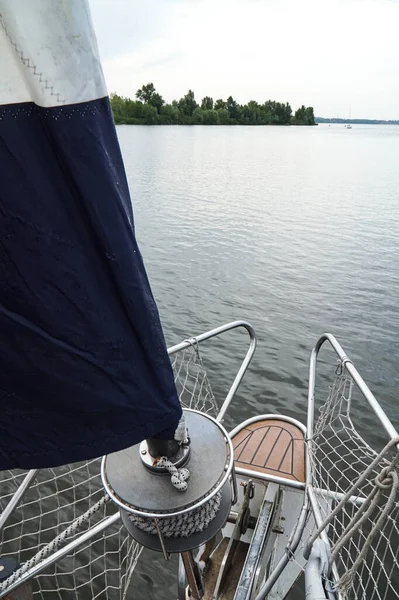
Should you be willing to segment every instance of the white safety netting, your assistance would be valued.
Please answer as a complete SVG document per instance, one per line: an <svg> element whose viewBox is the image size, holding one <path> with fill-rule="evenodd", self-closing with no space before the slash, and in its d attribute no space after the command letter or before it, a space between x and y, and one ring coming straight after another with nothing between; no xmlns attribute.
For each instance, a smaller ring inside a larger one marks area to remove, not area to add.
<svg viewBox="0 0 399 600"><path fill-rule="evenodd" d="M56 552L117 512L115 506L105 498L100 475L100 458L53 469L44 469L39 472L0 533L1 556L15 558L21 566L21 570L5 582L9 584L31 566L40 566ZM126 600L134 586L133 572L142 549L126 532L118 519L100 533L89 539L81 546L48 567L29 583L34 597L43 599L84 600L100 598L106 600ZM182 405L216 416L218 409L196 342L171 356L177 388ZM23 471L0 471L0 512L4 510L26 475ZM4 596L9 585L0 584L0 598Z"/></svg>
<svg viewBox="0 0 399 600"><path fill-rule="evenodd" d="M395 442L386 446L390 439L345 367L339 364L325 403L316 409L314 435L309 444L312 484L317 505L323 524L320 528L327 534L331 554L330 561L332 568L327 578L337 597L347 600L393 600L399 598L399 531L398 452Z"/></svg>
<svg viewBox="0 0 399 600"><path fill-rule="evenodd" d="M210 415L216 417L219 411L217 403L200 353L198 344L193 340L188 347L181 350L172 356L172 364L175 375L175 382L179 395L181 404L185 408L191 408Z"/></svg>
<svg viewBox="0 0 399 600"><path fill-rule="evenodd" d="M55 469L44 469L39 472L1 533L1 556L14 557L22 567L38 565L56 551L80 536L115 512L115 507L110 503L104 501L104 492L100 477L100 459L65 466ZM48 568L31 583L35 597L71 599L80 598L102 598L107 599L125 598L126 591L141 548L128 537L118 520L100 534L92 538L79 548ZM0 474L1 510L5 508L26 473L6 471ZM66 539L58 542L57 537L89 510L93 510ZM53 545L49 551L48 544Z"/></svg>

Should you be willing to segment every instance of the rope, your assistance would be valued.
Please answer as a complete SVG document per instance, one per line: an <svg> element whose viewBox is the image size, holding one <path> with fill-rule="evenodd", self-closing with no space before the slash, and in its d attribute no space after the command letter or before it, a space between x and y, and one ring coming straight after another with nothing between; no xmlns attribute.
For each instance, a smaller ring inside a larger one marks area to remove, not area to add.
<svg viewBox="0 0 399 600"><path fill-rule="evenodd" d="M87 521L103 506L109 501L109 496L105 495L95 504L88 510L72 522L62 533L58 535L18 569L12 573L9 577L0 584L0 592L4 591L11 585L25 574L25 573L38 564L60 547L68 538L74 535L83 524Z"/></svg>
<svg viewBox="0 0 399 600"><path fill-rule="evenodd" d="M171 476L171 483L177 490L183 492L187 490L188 486L187 481L190 476L190 471L185 468L177 468L166 456L162 456L154 460L154 465L167 469ZM173 438L178 442L180 446L187 445L190 443L184 414L180 419Z"/></svg>
<svg viewBox="0 0 399 600"><path fill-rule="evenodd" d="M174 439L182 445L186 445L189 443L188 432L184 415L183 414L181 418L180 419L174 435Z"/></svg>
<svg viewBox="0 0 399 600"><path fill-rule="evenodd" d="M219 492L206 503L195 510L191 512L185 513L176 517L166 518L160 518L158 521L159 528L163 536L168 538L173 537L187 537L193 534L204 530L215 517L220 508L221 496L221 492ZM153 519L147 519L130 514L129 518L134 526L147 533L154 535L158 533Z"/></svg>
<svg viewBox="0 0 399 600"><path fill-rule="evenodd" d="M174 517L159 518L157 525L153 519L140 517L130 514L129 518L134 526L145 532L153 535L158 534L158 527L162 536L167 537L187 537L197 532L203 531L215 517L220 507L221 497L221 492L218 492L215 496L196 510ZM186 468L177 468L166 456L162 456L154 460L154 465L164 468L170 473L172 485L179 491L183 492L188 489L188 485L187 481L190 476L190 471ZM190 443L184 415L180 420L174 436L176 441L181 445L186 445Z"/></svg>
<svg viewBox="0 0 399 600"><path fill-rule="evenodd" d="M375 536L382 529L389 514L395 502L396 496L399 486L399 478L394 463L397 462L397 456L389 467L385 467L375 479L375 486L372 490L363 504L359 509L332 550L330 561L330 567L347 541L359 530L362 525L372 514L378 506L379 501L385 490L390 489L389 497L379 517L370 532L358 556L352 566L341 578L338 583L338 589L343 592L349 588L358 569L368 552Z"/></svg>
<svg viewBox="0 0 399 600"><path fill-rule="evenodd" d="M167 457L163 456L158 459L153 463L161 467L166 468L171 475L171 483L177 490L182 492L187 490L188 486L187 481L190 476L190 472L187 468L182 468L178 469Z"/></svg>
<svg viewBox="0 0 399 600"><path fill-rule="evenodd" d="M350 569L344 573L337 584L337 589L343 592L349 588L357 571L368 552L375 536L383 527L395 502L399 487L399 477L397 471L397 465L399 461L399 451L389 465L383 468L379 474L374 478L375 485L332 549L330 560L330 569L342 549L345 545L370 517L377 508L384 491L390 489L389 497L377 520L374 524L359 554ZM312 536L307 545L308 550L322 532L338 514L351 497L355 495L358 488L364 483L386 454L391 448L399 444L399 436L390 441L345 494L341 500L323 523Z"/></svg>

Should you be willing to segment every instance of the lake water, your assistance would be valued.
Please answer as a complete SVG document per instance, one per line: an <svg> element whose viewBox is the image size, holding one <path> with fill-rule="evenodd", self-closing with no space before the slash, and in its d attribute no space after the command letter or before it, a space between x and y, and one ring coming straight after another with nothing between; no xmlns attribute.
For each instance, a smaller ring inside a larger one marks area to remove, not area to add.
<svg viewBox="0 0 399 600"><path fill-rule="evenodd" d="M322 125L312 128L290 127L117 127L134 204L136 230L169 345L229 321L246 318L255 327L259 340L257 352L227 419L227 426L259 413L280 412L305 420L308 359L312 346L325 330L336 335L395 424L399 425L398 396L399 317L398 312L399 284L399 126L354 126L351 131L339 126ZM136 599L167 599L175 597L174 580L163 562L147 556L136 573ZM245 349L245 339L232 337L232 345L212 347L210 357L218 394L228 387Z"/></svg>

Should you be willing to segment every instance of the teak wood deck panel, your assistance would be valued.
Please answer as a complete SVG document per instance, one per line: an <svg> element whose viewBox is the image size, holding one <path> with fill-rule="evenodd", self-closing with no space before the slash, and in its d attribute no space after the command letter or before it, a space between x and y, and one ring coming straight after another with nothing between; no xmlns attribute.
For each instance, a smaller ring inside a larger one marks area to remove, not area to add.
<svg viewBox="0 0 399 600"><path fill-rule="evenodd" d="M302 482L305 482L305 460L304 433L295 425L278 419L265 419L248 425L238 432L232 439L235 453L235 465L239 467Z"/></svg>

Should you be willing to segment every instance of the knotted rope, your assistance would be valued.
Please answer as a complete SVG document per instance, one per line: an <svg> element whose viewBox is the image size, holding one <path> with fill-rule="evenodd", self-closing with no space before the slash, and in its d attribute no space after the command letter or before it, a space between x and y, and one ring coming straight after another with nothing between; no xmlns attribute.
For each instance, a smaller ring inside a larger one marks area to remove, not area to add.
<svg viewBox="0 0 399 600"><path fill-rule="evenodd" d="M190 471L185 468L178 468L169 460L164 456L162 456L153 463L160 467L166 468L171 475L171 483L177 490L182 491L186 491L188 487L187 481L190 476Z"/></svg>
<svg viewBox="0 0 399 600"><path fill-rule="evenodd" d="M190 471L185 468L177 468L166 456L162 456L155 459L153 464L159 467L167 469L171 476L171 483L177 490L182 492L187 490L188 486L187 481L190 476ZM181 446L189 444L189 439L184 414L180 419L174 435L174 438Z"/></svg>

